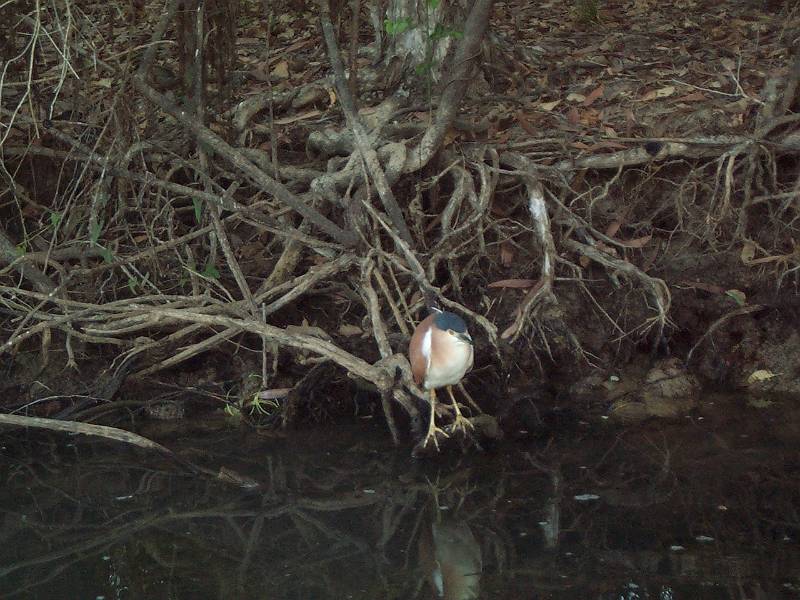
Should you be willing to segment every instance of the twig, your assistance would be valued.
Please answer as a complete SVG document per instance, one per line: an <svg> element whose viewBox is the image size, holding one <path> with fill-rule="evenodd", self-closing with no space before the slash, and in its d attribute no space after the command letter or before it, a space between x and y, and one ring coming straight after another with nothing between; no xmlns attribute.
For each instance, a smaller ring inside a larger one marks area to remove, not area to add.
<svg viewBox="0 0 800 600"><path fill-rule="evenodd" d="M742 316L763 310L768 307L758 304L743 307L730 311L713 322L705 332L691 348L686 357L685 364L688 365L696 349L715 331L728 321L738 316Z"/></svg>

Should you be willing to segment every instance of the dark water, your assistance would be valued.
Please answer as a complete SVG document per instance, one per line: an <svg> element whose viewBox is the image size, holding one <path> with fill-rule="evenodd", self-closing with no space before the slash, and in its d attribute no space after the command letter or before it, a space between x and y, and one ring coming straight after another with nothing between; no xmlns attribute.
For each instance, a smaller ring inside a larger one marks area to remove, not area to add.
<svg viewBox="0 0 800 600"><path fill-rule="evenodd" d="M570 422L550 431L525 434L482 454L446 454L434 459L412 460L408 448L393 449L387 431L377 423L295 432L285 437L267 437L235 430L172 435L160 440L189 460L215 472L222 468L256 480L261 487L250 491L187 471L156 455L105 441L20 430L0 430L0 598L115 599L277 598L282 599L424 599L436 597L435 586L444 586L444 598L539 599L775 599L800 597L800 421L793 403L754 409L738 398L717 398L705 415L670 424L654 423L625 428L602 422Z"/></svg>

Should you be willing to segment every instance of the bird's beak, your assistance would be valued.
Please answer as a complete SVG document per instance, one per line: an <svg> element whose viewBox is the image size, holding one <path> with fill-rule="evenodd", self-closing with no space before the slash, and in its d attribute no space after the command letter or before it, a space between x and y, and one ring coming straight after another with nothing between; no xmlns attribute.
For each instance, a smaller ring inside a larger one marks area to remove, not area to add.
<svg viewBox="0 0 800 600"><path fill-rule="evenodd" d="M460 340L466 343L471 344L474 342L468 333L458 333L457 336Z"/></svg>

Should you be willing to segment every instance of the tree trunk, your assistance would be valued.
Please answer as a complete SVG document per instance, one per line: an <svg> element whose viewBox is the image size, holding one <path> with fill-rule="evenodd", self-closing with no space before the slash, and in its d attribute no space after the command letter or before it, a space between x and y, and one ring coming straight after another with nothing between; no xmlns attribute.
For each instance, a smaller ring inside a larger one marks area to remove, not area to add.
<svg viewBox="0 0 800 600"><path fill-rule="evenodd" d="M384 65L396 65L392 70L407 81L407 77L415 74L427 81L437 84L442 78L442 71L448 55L453 49L462 30L465 16L467 12L467 0L455 0L447 2L437 2L433 0L389 0L385 15L384 30L387 34L387 50L384 60Z"/></svg>

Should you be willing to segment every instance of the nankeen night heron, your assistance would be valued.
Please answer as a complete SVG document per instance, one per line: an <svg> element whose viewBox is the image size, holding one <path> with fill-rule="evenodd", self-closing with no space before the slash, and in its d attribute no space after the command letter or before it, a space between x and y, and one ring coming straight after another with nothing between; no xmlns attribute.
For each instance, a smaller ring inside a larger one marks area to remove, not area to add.
<svg viewBox="0 0 800 600"><path fill-rule="evenodd" d="M425 446L432 438L437 448L436 431L447 434L435 426L436 398L435 389L446 387L452 401L455 417L451 428L464 431L473 425L462 416L451 387L460 382L466 372L473 367L473 343L463 319L454 313L435 310L432 314L419 323L413 334L409 346L409 354L414 380L419 385L430 392L430 417L428 431L422 445Z"/></svg>

